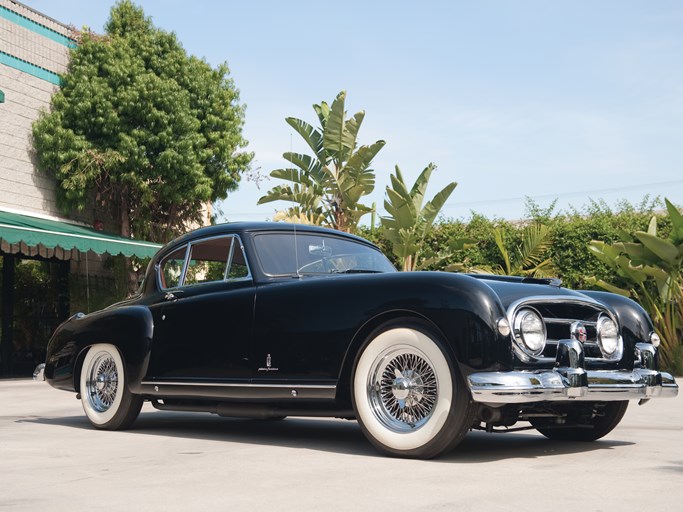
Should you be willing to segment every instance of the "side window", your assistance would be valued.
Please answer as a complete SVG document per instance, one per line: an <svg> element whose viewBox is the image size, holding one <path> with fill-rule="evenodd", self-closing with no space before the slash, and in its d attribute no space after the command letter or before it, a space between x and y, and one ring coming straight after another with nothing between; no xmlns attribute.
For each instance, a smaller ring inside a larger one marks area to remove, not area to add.
<svg viewBox="0 0 683 512"><path fill-rule="evenodd" d="M190 244L189 260L183 281L181 281L187 250L187 244L169 254L160 264L159 276L162 288L167 289L181 286L235 279L245 278L249 276L249 270L244 253L238 238L234 236L224 236Z"/></svg>
<svg viewBox="0 0 683 512"><path fill-rule="evenodd" d="M188 266L183 284L188 285L217 281L222 281L225 276L226 266L229 259L233 237L226 237L216 238L192 244L190 249L190 253Z"/></svg>
<svg viewBox="0 0 683 512"><path fill-rule="evenodd" d="M243 251L237 238L234 238L234 247L230 267L226 277L229 279L235 279L244 278L249 276L249 272L244 255Z"/></svg>
<svg viewBox="0 0 683 512"><path fill-rule="evenodd" d="M160 277L162 288L173 288L179 286L182 273L183 267L187 246L182 246L182 247L173 252L164 259L160 265Z"/></svg>

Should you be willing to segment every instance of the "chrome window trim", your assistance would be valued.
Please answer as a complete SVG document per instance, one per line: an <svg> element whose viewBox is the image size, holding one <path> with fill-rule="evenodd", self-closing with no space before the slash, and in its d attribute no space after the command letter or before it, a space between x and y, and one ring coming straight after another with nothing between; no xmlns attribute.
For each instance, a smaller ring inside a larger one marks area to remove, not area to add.
<svg viewBox="0 0 683 512"><path fill-rule="evenodd" d="M178 287L179 288L183 287L187 272L188 268L189 257L191 253L191 247L192 243L188 243L186 250L184 263L183 268L179 282Z"/></svg>
<svg viewBox="0 0 683 512"><path fill-rule="evenodd" d="M185 254L183 257L183 265L181 271L180 277L177 286L168 287L164 287L161 280L162 266L170 255L174 253L179 249L183 247L182 245L167 254L155 265L156 279L158 289L164 291L177 289L181 287L182 280L184 276L185 266L187 259L188 254L189 244L185 244Z"/></svg>
<svg viewBox="0 0 683 512"><path fill-rule="evenodd" d="M247 256L241 239L238 234L222 234L195 240L188 242L185 251L183 267L178 286L166 288L162 286L161 275L162 269L161 267L166 258L176 250L172 251L167 255L155 266L157 285L160 290L164 291L173 290L223 282L236 282L252 280L253 277ZM210 281L185 285L185 279L189 264L189 257L191 253L191 247L196 244L221 238L232 238L229 256L225 271L223 280ZM247 270L247 276L231 279L227 277L229 266L232 262L234 253L235 241L237 241L242 252Z"/></svg>
<svg viewBox="0 0 683 512"><path fill-rule="evenodd" d="M242 277L238 278L232 278L227 277L224 281L236 282L250 280L252 279L252 274L251 270L245 249L241 239L239 235L236 234L232 235L237 242L239 242L239 247L242 253L247 271L247 276ZM229 265L226 268L226 272L228 273L234 259L234 249L235 245L233 242L231 249Z"/></svg>
<svg viewBox="0 0 683 512"><path fill-rule="evenodd" d="M236 241L234 237L230 245L230 248L223 277L223 281L227 281L228 279L229 272L232 262L234 251L235 243Z"/></svg>

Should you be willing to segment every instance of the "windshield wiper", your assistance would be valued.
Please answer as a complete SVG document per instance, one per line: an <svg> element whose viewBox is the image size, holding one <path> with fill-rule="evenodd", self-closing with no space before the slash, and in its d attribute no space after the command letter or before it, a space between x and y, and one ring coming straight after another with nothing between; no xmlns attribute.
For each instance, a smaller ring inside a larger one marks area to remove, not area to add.
<svg viewBox="0 0 683 512"><path fill-rule="evenodd" d="M382 271L366 269L362 269L352 268L353 269L339 270L334 270L330 273L335 274L349 274L376 273L383 273Z"/></svg>

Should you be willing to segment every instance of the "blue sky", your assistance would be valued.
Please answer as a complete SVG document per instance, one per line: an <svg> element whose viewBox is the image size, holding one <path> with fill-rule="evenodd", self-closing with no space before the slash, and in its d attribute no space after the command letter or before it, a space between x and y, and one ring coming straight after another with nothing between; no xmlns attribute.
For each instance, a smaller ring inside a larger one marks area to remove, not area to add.
<svg viewBox="0 0 683 512"><path fill-rule="evenodd" d="M491 217L522 218L526 195L545 207L557 196L559 209L601 198L611 205L622 199L637 202L646 194L665 196L680 205L683 199L683 3L676 1L424 1L222 1L138 0L155 25L176 33L187 50L215 65L226 60L247 109L244 132L262 175L287 163L280 157L284 151L306 152L306 146L283 120L289 115L316 122L311 104L331 100L341 90L347 90L347 112L366 111L359 142L368 144L382 138L388 143L374 161L378 185L367 203L376 201L381 210L385 187L396 163L410 183L430 161L438 164L427 195L433 195L450 181L459 182L442 213L449 218L468 218L472 209ZM113 2L86 0L23 0L26 4L62 22L101 31ZM269 180L257 185L247 181L221 205L224 220L263 220L271 217L277 204L255 205L259 197L279 180Z"/></svg>

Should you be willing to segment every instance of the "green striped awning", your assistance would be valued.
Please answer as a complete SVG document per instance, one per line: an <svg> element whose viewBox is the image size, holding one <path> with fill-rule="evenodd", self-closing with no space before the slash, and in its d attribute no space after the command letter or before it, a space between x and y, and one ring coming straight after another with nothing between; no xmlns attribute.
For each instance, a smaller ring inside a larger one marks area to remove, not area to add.
<svg viewBox="0 0 683 512"><path fill-rule="evenodd" d="M150 242L125 238L109 234L86 227L65 222L34 217L10 212L0 211L0 250L12 254L22 254L30 256L56 257L60 259L72 259L71 251L84 252L91 251L98 254L107 253L111 255L123 254L125 256L152 257L162 245Z"/></svg>

